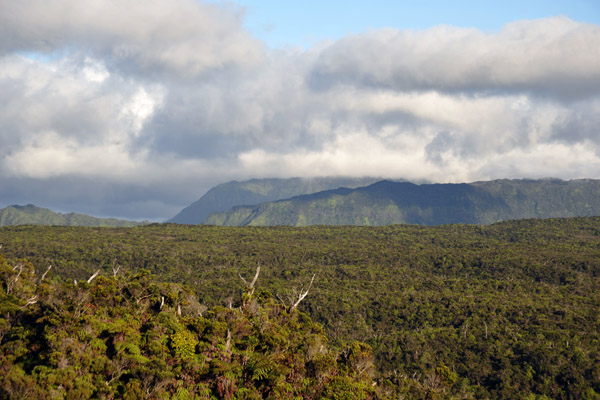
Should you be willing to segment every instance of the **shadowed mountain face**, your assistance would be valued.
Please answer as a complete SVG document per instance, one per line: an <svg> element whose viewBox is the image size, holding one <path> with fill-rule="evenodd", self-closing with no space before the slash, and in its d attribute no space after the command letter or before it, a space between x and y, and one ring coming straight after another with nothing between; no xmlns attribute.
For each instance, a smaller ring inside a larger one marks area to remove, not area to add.
<svg viewBox="0 0 600 400"><path fill-rule="evenodd" d="M355 188L372 184L380 179L374 178L355 178L333 177L325 177L321 178L260 179L256 179L242 182L235 181L219 185L211 189L197 201L185 208L168 222L186 224L201 224L210 213L225 211L237 205L253 205L266 202L289 198L300 195L309 194L341 187Z"/></svg>
<svg viewBox="0 0 600 400"><path fill-rule="evenodd" d="M66 214L58 213L45 208L41 208L30 204L25 206L13 205L0 210L0 226L19 225L50 225L73 226L93 226L116 227L130 227L145 224L140 222L121 220L113 218L98 218L83 214L71 213Z"/></svg>
<svg viewBox="0 0 600 400"><path fill-rule="evenodd" d="M475 224L487 224L510 219L567 217L600 215L600 180L579 180L565 181L554 179L539 180L501 180L463 184L427 184L417 185L406 182L380 181L365 187L353 189L340 189L321 192L273 202L262 203L255 206L237 206L226 212L212 214L205 220L206 224L230 226L257 225L290 225L294 226L315 225L384 225L405 223L409 224L436 225L460 223Z"/></svg>

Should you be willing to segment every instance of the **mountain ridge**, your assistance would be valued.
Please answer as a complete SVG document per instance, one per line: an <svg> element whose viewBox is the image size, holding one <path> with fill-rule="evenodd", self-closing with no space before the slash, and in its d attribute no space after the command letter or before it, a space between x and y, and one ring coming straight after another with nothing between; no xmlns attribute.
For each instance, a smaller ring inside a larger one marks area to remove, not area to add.
<svg viewBox="0 0 600 400"><path fill-rule="evenodd" d="M317 225L376 225L403 224L438 225L462 223L484 225L510 219L567 217L600 215L600 180L582 179L566 181L553 179L504 179L466 183L450 183L420 184L382 180L367 186L343 190L331 190L248 206L236 206L226 212L213 213L206 218L205 223L210 225L239 226L290 225L294 226Z"/></svg>
<svg viewBox="0 0 600 400"><path fill-rule="evenodd" d="M140 222L124 220L113 218L99 218L88 215L73 212L64 214L56 212L46 208L38 207L32 204L25 205L10 205L0 210L0 226L29 225L50 225L73 226L106 227L131 227L145 224L148 222Z"/></svg>
<svg viewBox="0 0 600 400"><path fill-rule="evenodd" d="M341 187L350 187L354 188L364 186L382 179L367 177L360 178L340 177L323 177L305 178L296 177L287 179L281 178L252 179L244 181L232 181L215 186L206 192L202 197L183 209L167 222L185 224L201 224L207 216L215 212L226 211L233 207L241 205L253 205L269 201L285 199L304 194L315 193L329 189L335 189Z"/></svg>

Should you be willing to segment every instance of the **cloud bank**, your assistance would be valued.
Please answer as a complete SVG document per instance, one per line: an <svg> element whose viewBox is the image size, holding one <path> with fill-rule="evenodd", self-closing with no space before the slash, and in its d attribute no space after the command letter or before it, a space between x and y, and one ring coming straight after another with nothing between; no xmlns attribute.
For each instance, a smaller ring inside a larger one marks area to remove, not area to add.
<svg viewBox="0 0 600 400"><path fill-rule="evenodd" d="M371 176L449 182L521 177L600 178L600 26L577 22L564 17L512 22L496 33L443 25L420 31L379 29L320 44L310 49L271 50L243 29L243 11L230 5L190 1L26 0L18 2L0 0L0 205L31 203L60 210L133 218L168 219L212 186L236 178L340 175Z"/></svg>

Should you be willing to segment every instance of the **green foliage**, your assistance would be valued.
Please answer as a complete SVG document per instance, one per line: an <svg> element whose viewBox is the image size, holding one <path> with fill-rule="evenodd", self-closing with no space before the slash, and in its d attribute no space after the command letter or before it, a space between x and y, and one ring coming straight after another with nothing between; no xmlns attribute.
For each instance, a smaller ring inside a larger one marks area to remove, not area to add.
<svg viewBox="0 0 600 400"><path fill-rule="evenodd" d="M185 288L172 284L158 283L145 271L115 278L104 277L88 283L61 282L58 278L48 284L37 281L31 264L21 260L14 267L2 256L0 260L1 284L0 301L19 306L6 309L4 331L0 346L0 398L31 399L62 398L73 399L112 398L135 399L251 399L274 398L319 398L333 390L346 396L361 392L373 382L369 377L349 375L342 386L337 383L346 367L335 362L335 349L323 349L331 358L326 374L318 372L308 376L304 342L325 342L322 334L306 316L286 312L286 307L262 293L257 300L251 297L249 305L237 303L231 308L215 307L204 315L180 315L180 304L165 305L162 300L169 296L175 301L184 301L190 310L197 310L190 304L198 301L187 296L174 298L173 293L188 293ZM60 293L59 297L46 295L26 304L19 295L8 295L8 287L17 294L46 292ZM264 325L258 326L253 318L259 314L264 318ZM115 304L120 304L118 314L114 313Z"/></svg>
<svg viewBox="0 0 600 400"><path fill-rule="evenodd" d="M195 349L198 341L193 333L186 330L182 330L170 336L171 337L172 346L175 352L176 357L182 360L191 360L195 355Z"/></svg>
<svg viewBox="0 0 600 400"><path fill-rule="evenodd" d="M123 392L134 375L140 383L140 390L155 397L174 395L176 380L197 397L233 395L291 398L300 390L319 389L321 395L331 388L335 373L354 381L364 379L380 395L396 398L594 398L600 391L600 260L600 218L511 221L487 226L452 225L437 227L410 226L362 227L230 227L155 225L127 229L54 227L7 227L0 229L1 250L11 261L1 266L0 327L3 365L20 365L24 373L15 372L5 381L14 393L35 387L31 373L41 358L48 369L37 377L59 391L57 382L82 370L94 371L90 381L100 393ZM198 341L192 358L181 360L174 351L172 335L188 330ZM251 297L241 300L239 275L251 278L257 265L261 265L260 286ZM308 296L291 316L288 311L315 273L316 278ZM158 283L144 269L158 275L161 281L186 283L189 287ZM15 282L17 260L24 258L21 278ZM103 271L87 286L86 279L99 268ZM65 334L59 327L72 325L78 331ZM42 283L39 279L49 264L54 266ZM29 346L31 338L43 338L43 345ZM28 317L29 310L43 309L45 313ZM37 303L24 305L37 294ZM112 275L117 266L122 266L115 279ZM364 369L371 358L376 366ZM60 363L65 372L53 372ZM344 387L343 378L334 386Z"/></svg>

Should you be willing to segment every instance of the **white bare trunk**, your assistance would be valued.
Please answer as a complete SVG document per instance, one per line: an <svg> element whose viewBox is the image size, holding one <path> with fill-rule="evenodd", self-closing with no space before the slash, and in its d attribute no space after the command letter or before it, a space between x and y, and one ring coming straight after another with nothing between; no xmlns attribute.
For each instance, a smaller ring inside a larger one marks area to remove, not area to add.
<svg viewBox="0 0 600 400"><path fill-rule="evenodd" d="M312 286L315 276L315 274L313 274L311 281L306 291L302 292L303 291L300 292L299 297L295 304L291 307L290 312L290 313L294 311L303 299L308 295L309 291Z"/></svg>
<svg viewBox="0 0 600 400"><path fill-rule="evenodd" d="M260 272L260 266L261 265L257 266L256 272L254 277L250 284L239 274L240 277L244 283L247 287L249 297L250 296L252 296L254 291L254 287L257 280L259 276Z"/></svg>
<svg viewBox="0 0 600 400"><path fill-rule="evenodd" d="M96 276L97 278L97 276L101 271L100 269L96 271L87 281L87 282L89 285Z"/></svg>
<svg viewBox="0 0 600 400"><path fill-rule="evenodd" d="M51 264L48 268L43 274L40 280L40 282L42 282L46 276L49 271L51 270L52 266Z"/></svg>

